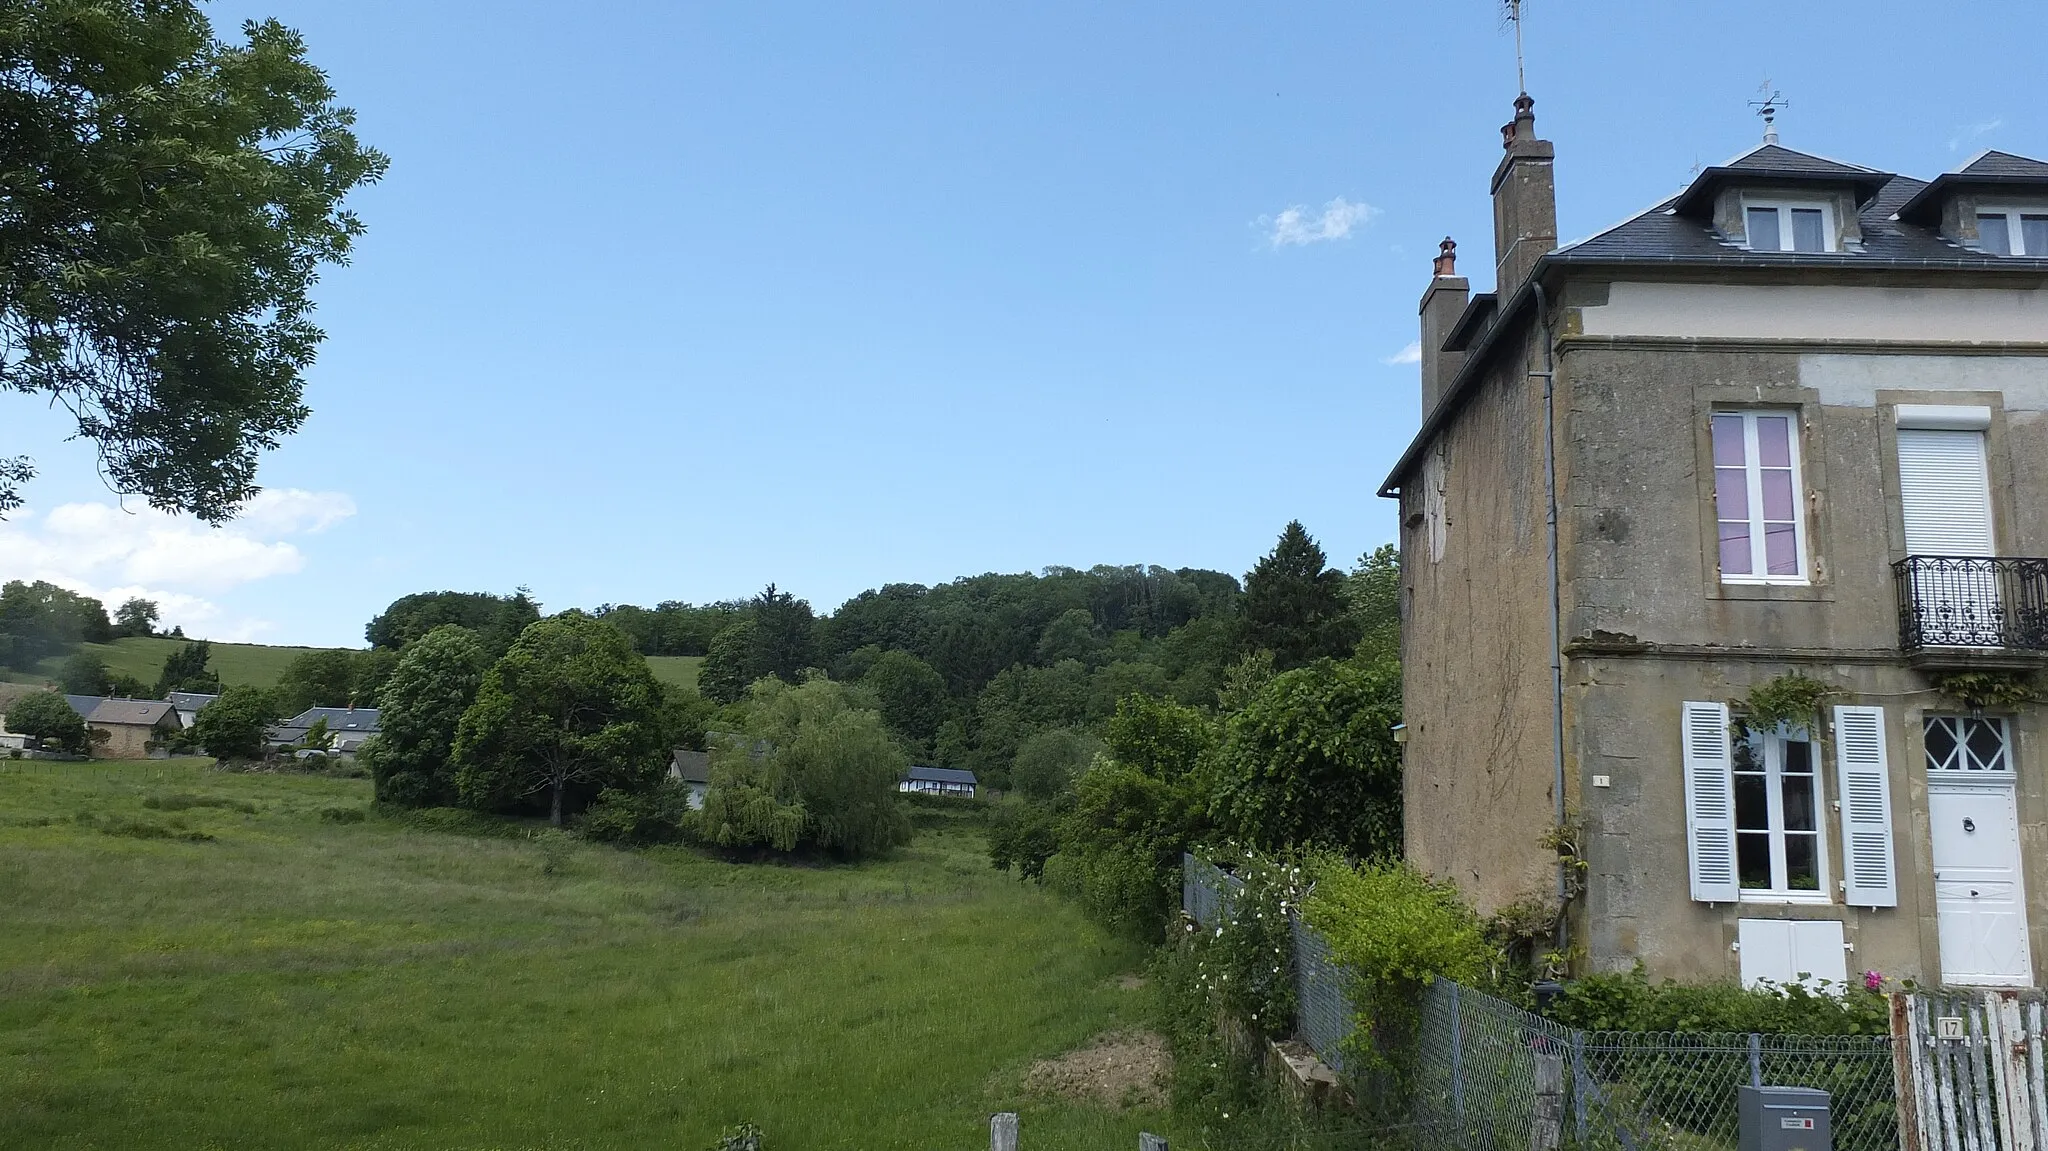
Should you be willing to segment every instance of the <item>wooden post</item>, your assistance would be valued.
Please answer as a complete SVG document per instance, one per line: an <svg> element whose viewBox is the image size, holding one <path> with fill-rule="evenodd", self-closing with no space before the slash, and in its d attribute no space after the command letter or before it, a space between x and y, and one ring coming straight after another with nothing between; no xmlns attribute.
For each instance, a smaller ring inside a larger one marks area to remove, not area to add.
<svg viewBox="0 0 2048 1151"><path fill-rule="evenodd" d="M991 1119L991 1151L1017 1151L1018 1141L1018 1117L1016 1113L1005 1112L993 1115Z"/></svg>
<svg viewBox="0 0 2048 1151"><path fill-rule="evenodd" d="M1917 1047L1912 1034L1909 999L1903 992L1894 992L1889 997L1889 1031L1892 1041L1894 1086L1901 1151L1921 1151L1922 1139L1919 1111L1919 1087L1913 1070Z"/></svg>
<svg viewBox="0 0 2048 1151"><path fill-rule="evenodd" d="M1537 1053L1534 1063L1534 1104L1529 1151L1556 1151L1560 1147L1564 1114L1564 1073L1562 1056L1555 1053Z"/></svg>
<svg viewBox="0 0 2048 1151"><path fill-rule="evenodd" d="M1140 1134L1139 1151L1169 1151L1169 1144L1165 1138L1147 1132Z"/></svg>

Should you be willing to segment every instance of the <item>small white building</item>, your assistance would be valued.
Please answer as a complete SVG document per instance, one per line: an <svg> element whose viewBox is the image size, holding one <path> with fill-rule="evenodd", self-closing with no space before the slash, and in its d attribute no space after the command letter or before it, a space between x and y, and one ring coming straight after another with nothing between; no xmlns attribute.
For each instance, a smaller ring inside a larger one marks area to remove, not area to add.
<svg viewBox="0 0 2048 1151"><path fill-rule="evenodd" d="M976 776L969 770L921 766L911 766L898 786L900 792L959 796L972 798L977 794L978 784Z"/></svg>

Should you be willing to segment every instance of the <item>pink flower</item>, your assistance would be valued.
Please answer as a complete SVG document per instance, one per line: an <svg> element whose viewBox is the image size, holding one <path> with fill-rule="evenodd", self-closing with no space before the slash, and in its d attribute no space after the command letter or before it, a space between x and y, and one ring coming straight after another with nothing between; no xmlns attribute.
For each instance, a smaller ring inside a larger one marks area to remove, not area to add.
<svg viewBox="0 0 2048 1151"><path fill-rule="evenodd" d="M1877 970L1868 970L1862 974L1866 990L1877 991L1881 989L1883 982L1883 976Z"/></svg>

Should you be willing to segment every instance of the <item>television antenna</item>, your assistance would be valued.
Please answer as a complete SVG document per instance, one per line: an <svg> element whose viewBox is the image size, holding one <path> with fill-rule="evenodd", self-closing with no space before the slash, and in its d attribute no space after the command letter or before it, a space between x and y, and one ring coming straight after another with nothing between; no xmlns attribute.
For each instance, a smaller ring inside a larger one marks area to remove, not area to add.
<svg viewBox="0 0 2048 1151"><path fill-rule="evenodd" d="M1778 145L1779 139L1775 124L1776 115L1791 105L1773 85L1770 79L1766 78L1757 90L1763 99L1750 101L1750 105L1762 119L1764 126L1764 144Z"/></svg>
<svg viewBox="0 0 2048 1151"><path fill-rule="evenodd" d="M1515 37L1515 49L1518 84L1518 91L1526 93L1527 89L1524 60L1523 35L1524 9L1526 0L1501 0L1503 26L1512 25Z"/></svg>

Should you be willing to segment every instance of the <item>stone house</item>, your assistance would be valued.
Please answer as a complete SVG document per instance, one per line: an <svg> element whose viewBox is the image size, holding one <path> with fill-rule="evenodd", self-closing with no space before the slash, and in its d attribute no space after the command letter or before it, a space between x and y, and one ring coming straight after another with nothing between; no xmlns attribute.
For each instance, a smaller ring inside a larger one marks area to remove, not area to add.
<svg viewBox="0 0 2048 1151"><path fill-rule="evenodd" d="M90 752L93 758L118 759L146 759L181 729L174 707L168 702L107 698L98 699L84 719L90 730L107 733L104 739L95 738Z"/></svg>
<svg viewBox="0 0 2048 1151"><path fill-rule="evenodd" d="M1950 984L2037 985L2048 943L2048 748L2039 706L1969 697L1952 674L2011 682L2048 663L2048 558L2048 498L2048 164L1994 151L1930 182L1813 156L1766 141L1637 216L1579 243L1557 244L1553 153L1522 96L1494 177L1495 290L1474 295L1447 240L1420 306L1423 424L1379 493L1400 500L1407 852L1419 867L1452 880L1487 913L1516 904L1567 908L1559 927L1578 970L1625 970L1640 959L1655 978L1839 979L1864 971ZM1750 693L1795 672L1827 689L1810 722L1744 724ZM1560 866L1557 828L1582 866Z"/></svg>

